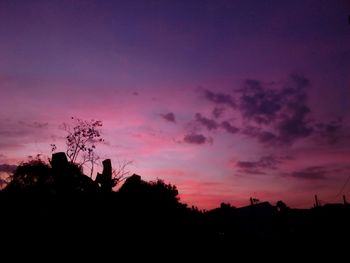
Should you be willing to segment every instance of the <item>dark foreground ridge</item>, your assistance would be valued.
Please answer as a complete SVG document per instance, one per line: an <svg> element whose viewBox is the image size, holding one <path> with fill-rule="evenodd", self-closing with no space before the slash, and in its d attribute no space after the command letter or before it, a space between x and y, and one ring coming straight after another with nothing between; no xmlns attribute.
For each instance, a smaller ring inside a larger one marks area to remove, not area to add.
<svg viewBox="0 0 350 263"><path fill-rule="evenodd" d="M134 248L142 247L154 250L170 251L176 254L192 252L198 247L198 253L236 254L245 251L268 251L272 253L286 251L293 253L301 250L310 251L316 247L319 254L323 247L328 250L333 246L340 252L342 247L348 246L349 232L350 206L346 204L330 204L309 209L290 209L280 200L275 207L267 202L253 203L249 206L238 208L222 203L221 207L208 211L201 211L193 207L191 208L179 201L177 188L160 180L153 182L144 182L139 175L134 174L127 179L117 192L112 191L113 184L111 162L107 160L103 162L104 168L103 173L98 175L95 181L83 174L77 166L68 162L64 153L57 153L52 156L51 165L46 164L39 160L23 164L17 168L10 183L0 193L1 215L0 219L2 244L13 244L13 248L19 244L40 249L52 249L64 252L69 248L75 250L78 246L97 253L122 253L123 247Z"/></svg>

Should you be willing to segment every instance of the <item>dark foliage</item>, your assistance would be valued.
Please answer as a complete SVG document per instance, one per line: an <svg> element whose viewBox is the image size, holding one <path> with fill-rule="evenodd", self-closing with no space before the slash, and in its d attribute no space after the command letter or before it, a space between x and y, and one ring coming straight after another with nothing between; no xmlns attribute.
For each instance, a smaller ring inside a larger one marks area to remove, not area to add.
<svg viewBox="0 0 350 263"><path fill-rule="evenodd" d="M53 250L58 254L68 252L70 248L81 257L93 252L85 250L89 247L100 256L106 255L111 256L129 249L134 251L129 257L135 256L139 248L147 248L152 255L159 256L160 250L173 256L193 254L200 255L214 254L217 260L222 256L238 255L253 250L260 253L277 251L287 253L290 249L303 253L305 247L327 247L343 245L340 237L349 235L350 206L346 204L327 205L305 210L288 208L284 201L278 201L275 207L267 202L260 202L253 200L251 205L245 207L237 208L227 203L222 203L220 207L209 211L201 211L194 207L190 208L180 202L177 187L160 180L146 182L138 175L133 175L128 178L117 192L101 187L101 182L109 182L111 167L107 167L101 175L104 179L99 183L84 175L78 167L68 162L64 154L54 154L50 165L38 159L19 165L12 177L11 181L0 194L2 235L1 240L8 244L16 243L17 248L24 246L39 251L44 250ZM249 258L255 255L248 252L245 256ZM33 243L33 238L39 239Z"/></svg>
<svg viewBox="0 0 350 263"><path fill-rule="evenodd" d="M31 192L35 193L40 192L48 192L52 189L53 183L53 175L51 171L50 166L40 159L36 159L25 162L18 166L14 173L10 178L10 182L9 183L4 190L6 192L14 192L12 193L21 192Z"/></svg>

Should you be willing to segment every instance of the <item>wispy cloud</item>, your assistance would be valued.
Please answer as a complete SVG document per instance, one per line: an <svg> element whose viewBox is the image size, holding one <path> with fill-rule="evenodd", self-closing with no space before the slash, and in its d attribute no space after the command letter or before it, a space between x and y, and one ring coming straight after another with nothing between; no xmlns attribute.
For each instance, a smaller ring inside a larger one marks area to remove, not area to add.
<svg viewBox="0 0 350 263"><path fill-rule="evenodd" d="M223 121L220 126L227 132L233 134L235 134L239 132L239 128L236 127L232 125L227 121Z"/></svg>
<svg viewBox="0 0 350 263"><path fill-rule="evenodd" d="M236 108L236 104L233 97L231 95L227 94L214 92L207 89L205 90L204 91L204 97L209 101L218 105L225 105L229 106L233 108Z"/></svg>
<svg viewBox="0 0 350 263"><path fill-rule="evenodd" d="M325 179L326 176L328 172L326 168L327 167L319 166L313 166L302 169L293 172L289 175L295 178L302 179L312 180L316 180Z"/></svg>
<svg viewBox="0 0 350 263"><path fill-rule="evenodd" d="M316 124L315 126L316 130L321 137L322 138L323 138L328 141L327 142L331 144L335 144L345 137L347 137L342 134L343 126L343 120L342 118L338 118L338 119L327 122L326 123L322 122Z"/></svg>
<svg viewBox="0 0 350 263"><path fill-rule="evenodd" d="M35 121L31 122L25 121L14 121L7 119L0 119L0 137L2 138L0 142L0 147L3 151L7 150L16 149L23 146L28 143L32 143L38 140L42 140L49 137L48 130L49 124L46 122L39 122Z"/></svg>
<svg viewBox="0 0 350 263"><path fill-rule="evenodd" d="M223 114L225 110L225 108L223 107L215 107L212 112L213 117L216 119L220 118Z"/></svg>
<svg viewBox="0 0 350 263"><path fill-rule="evenodd" d="M207 118L203 116L199 113L196 113L195 116L195 121L199 123L200 125L204 127L208 130L210 131L215 130L219 127L218 123L214 120Z"/></svg>
<svg viewBox="0 0 350 263"><path fill-rule="evenodd" d="M192 144L197 144L199 145L207 143L211 143L212 141L213 140L209 137L207 137L202 134L201 134L191 133L193 134L189 134L185 135L184 140L184 142Z"/></svg>
<svg viewBox="0 0 350 263"><path fill-rule="evenodd" d="M347 163L347 165L338 165L310 166L287 173L287 176L293 177L297 179L308 180L324 180L329 179L334 176L340 175L344 175L350 174L350 167Z"/></svg>
<svg viewBox="0 0 350 263"><path fill-rule="evenodd" d="M266 170L273 170L277 169L277 166L282 162L283 158L278 158L274 156L270 155L269 156L265 156L261 157L258 161L241 161L235 162L235 164L239 169L238 171L243 173L246 174L266 174Z"/></svg>

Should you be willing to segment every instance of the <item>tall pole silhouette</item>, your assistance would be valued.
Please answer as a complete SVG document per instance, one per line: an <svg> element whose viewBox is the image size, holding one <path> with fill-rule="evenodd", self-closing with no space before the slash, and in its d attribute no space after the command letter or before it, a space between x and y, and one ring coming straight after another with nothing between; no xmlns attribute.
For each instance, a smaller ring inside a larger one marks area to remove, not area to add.
<svg viewBox="0 0 350 263"><path fill-rule="evenodd" d="M319 203L317 195L314 196L315 200L315 207L319 207Z"/></svg>

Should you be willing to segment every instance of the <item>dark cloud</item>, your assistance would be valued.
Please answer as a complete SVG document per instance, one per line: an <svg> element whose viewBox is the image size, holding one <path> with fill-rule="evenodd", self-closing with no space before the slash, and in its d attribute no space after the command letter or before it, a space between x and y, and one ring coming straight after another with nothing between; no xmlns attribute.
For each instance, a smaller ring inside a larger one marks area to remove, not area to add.
<svg viewBox="0 0 350 263"><path fill-rule="evenodd" d="M32 123L22 121L14 122L13 122L9 120L0 120L0 136L3 137L10 138L25 137L29 135L36 134L40 133L42 128L46 128L48 127L48 123L36 122L30 122Z"/></svg>
<svg viewBox="0 0 350 263"><path fill-rule="evenodd" d="M16 170L17 166L15 165L4 164L0 164L0 172L11 173L12 173Z"/></svg>
<svg viewBox="0 0 350 263"><path fill-rule="evenodd" d="M326 168L327 167L319 166L311 166L291 173L290 175L293 177L300 179L315 180L325 179L326 175L328 172Z"/></svg>
<svg viewBox="0 0 350 263"><path fill-rule="evenodd" d="M292 86L293 85L295 84L295 89L300 90L302 90L310 86L310 82L304 75L300 74L297 74L295 73L290 75L290 78L293 82Z"/></svg>
<svg viewBox="0 0 350 263"><path fill-rule="evenodd" d="M337 178L337 176L344 176L348 177L348 176L350 172L350 168L349 164L335 164L337 165L317 166L311 166L303 168L304 169L297 170L285 175L290 176L298 179L313 180L324 180L333 178Z"/></svg>
<svg viewBox="0 0 350 263"><path fill-rule="evenodd" d="M266 175L266 172L264 172L261 170L252 168L250 169L242 169L238 171L241 172L245 174L258 175Z"/></svg>
<svg viewBox="0 0 350 263"><path fill-rule="evenodd" d="M308 104L308 93L310 85L310 81L301 74L291 74L285 83L278 83L274 82L264 83L255 79L249 79L245 80L241 89L235 89L233 95L218 93L208 90L204 90L205 98L216 104L212 111L213 120L196 113L196 121L206 128L210 131L215 130L219 127L230 133L234 134L239 133L255 139L260 143L266 146L273 146L290 145L299 140L310 138L321 138L322 142L326 141L331 144L350 139L343 131L343 124L341 119L334 121L320 123L315 121L312 117L312 112ZM220 122L217 122L222 116L224 110L228 110L229 105L235 112L234 118L241 120L240 126L235 126L231 125L228 118Z"/></svg>
<svg viewBox="0 0 350 263"><path fill-rule="evenodd" d="M236 162L236 166L240 169L238 171L245 174L266 174L265 170L273 170L277 169L277 166L285 159L283 158L278 158L271 155L267 156L265 156L261 157L258 161L240 161Z"/></svg>
<svg viewBox="0 0 350 263"><path fill-rule="evenodd" d="M262 131L257 134L258 141L264 144L272 144L276 143L279 139L278 138L274 133L267 131Z"/></svg>
<svg viewBox="0 0 350 263"><path fill-rule="evenodd" d="M268 124L275 120L278 114L282 107L281 103L282 103L280 95L278 91L271 89L267 89L263 87L260 81L256 80L246 80L243 89L238 90L239 96L239 108L244 118L251 120L259 124Z"/></svg>
<svg viewBox="0 0 350 263"><path fill-rule="evenodd" d="M164 119L169 122L171 122L175 123L176 121L175 114L172 112L168 112L170 113L164 114L159 115Z"/></svg>
<svg viewBox="0 0 350 263"><path fill-rule="evenodd" d="M25 143L21 143L15 140L17 139L13 138L10 138L12 139L9 139L5 141L0 141L0 149L16 149L21 148L23 147Z"/></svg>
<svg viewBox="0 0 350 263"><path fill-rule="evenodd" d="M237 167L242 168L255 168L272 169L276 169L278 164L282 163L281 162L281 160L271 155L267 156L265 156L261 157L258 161L253 162L249 161L240 161L236 163Z"/></svg>
<svg viewBox="0 0 350 263"><path fill-rule="evenodd" d="M343 125L343 119L341 118L336 119L338 120L334 120L327 123L317 123L315 126L317 131L322 138L326 139L328 143L333 144L334 144L340 141L344 136L342 133Z"/></svg>
<svg viewBox="0 0 350 263"><path fill-rule="evenodd" d="M219 126L217 122L214 120L207 118L203 116L199 113L196 113L195 116L195 120L210 131L212 130L216 130Z"/></svg>
<svg viewBox="0 0 350 263"><path fill-rule="evenodd" d="M0 119L0 149L14 149L19 147L23 147L24 144L32 143L37 140L48 140L49 135L48 130L49 124L46 122L37 122L15 121L7 119Z"/></svg>
<svg viewBox="0 0 350 263"><path fill-rule="evenodd" d="M299 109L295 109L292 116L287 116L282 118L276 125L277 130L279 135L280 142L289 144L300 138L305 138L309 136L313 133L314 129L310 121L307 121L306 118L307 114L310 112L309 108L305 106L306 107L300 107Z"/></svg>
<svg viewBox="0 0 350 263"><path fill-rule="evenodd" d="M21 125L31 128L44 128L48 127L48 123L46 122L35 122L37 121L33 122L29 123L30 122L19 121L18 123Z"/></svg>
<svg viewBox="0 0 350 263"><path fill-rule="evenodd" d="M261 131L261 128L255 126L247 125L244 127L243 126L242 132L241 130L242 134L252 137L257 137Z"/></svg>
<svg viewBox="0 0 350 263"><path fill-rule="evenodd" d="M198 144L198 145L207 143L208 142L212 142L212 139L204 136L205 135L201 134L191 133L193 134L189 134L184 137L184 141L187 143L194 144Z"/></svg>
<svg viewBox="0 0 350 263"><path fill-rule="evenodd" d="M247 167L247 169L259 167L259 166L258 162L253 162L243 161L239 161L238 163L237 161L237 165L239 168L243 168L246 169Z"/></svg>
<svg viewBox="0 0 350 263"><path fill-rule="evenodd" d="M241 133L250 137L257 138L260 143L271 145L278 143L279 139L278 139L277 135L270 131L265 131L260 128L255 126L251 126L247 125L241 132Z"/></svg>
<svg viewBox="0 0 350 263"><path fill-rule="evenodd" d="M295 140L308 137L313 134L315 128L309 116L311 111L307 104L307 90L310 83L303 75L291 75L289 80L281 89L277 89L264 86L259 80L246 80L242 89L236 90L239 99L239 103L238 107L242 116L246 123L242 133L251 137L257 138L259 142L270 145L283 144L292 144Z"/></svg>
<svg viewBox="0 0 350 263"><path fill-rule="evenodd" d="M44 128L48 127L48 123L46 122L47 123L34 122L33 125L34 128Z"/></svg>
<svg viewBox="0 0 350 263"><path fill-rule="evenodd" d="M221 107L215 107L212 112L213 117L217 119L221 117L223 114L225 110L225 108Z"/></svg>
<svg viewBox="0 0 350 263"><path fill-rule="evenodd" d="M132 95L137 96L139 95L139 93L135 91L135 92L132 93Z"/></svg>
<svg viewBox="0 0 350 263"><path fill-rule="evenodd" d="M18 127L14 127L16 126L11 127L7 126L8 127L0 127L0 136L3 138L8 138L6 139L12 138L25 137L31 134L32 134L30 129L21 129Z"/></svg>
<svg viewBox="0 0 350 263"><path fill-rule="evenodd" d="M220 104L229 106L233 108L236 108L236 104L233 97L231 95L222 93L216 93L209 90L204 90L204 95L206 99L216 104Z"/></svg>
<svg viewBox="0 0 350 263"><path fill-rule="evenodd" d="M221 124L221 127L227 132L233 134L237 134L235 133L239 132L239 129L236 127L232 125L227 121L223 121Z"/></svg>
<svg viewBox="0 0 350 263"><path fill-rule="evenodd" d="M280 114L281 115L276 126L279 134L279 138L281 142L287 143L291 143L295 140L300 138L304 138L310 136L314 131L314 125L309 119L309 115L311 111L307 104L307 95L306 91L310 84L309 80L307 80L304 76L300 75L291 75L290 79L291 83L280 92L285 97L283 101L285 108L284 107Z"/></svg>
<svg viewBox="0 0 350 263"><path fill-rule="evenodd" d="M223 129L227 132L233 134L235 134L239 132L239 129L231 124L230 122L226 121L219 123L213 119L208 118L204 116L199 113L196 113L195 116L195 123L193 124L198 124L202 127L206 128L209 131L214 131L218 129L219 127Z"/></svg>

